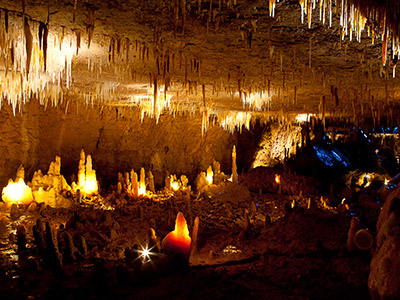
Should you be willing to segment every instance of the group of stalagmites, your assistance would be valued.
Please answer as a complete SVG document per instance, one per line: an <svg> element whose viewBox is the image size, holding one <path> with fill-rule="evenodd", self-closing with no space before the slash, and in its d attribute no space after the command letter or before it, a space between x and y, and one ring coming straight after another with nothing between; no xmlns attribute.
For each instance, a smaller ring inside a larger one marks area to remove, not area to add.
<svg viewBox="0 0 400 300"><path fill-rule="evenodd" d="M130 279L136 274L160 272L171 272L175 268L186 267L189 260L189 255L193 255L197 253L197 239L199 228L199 217L195 219L191 237L190 239L186 221L182 213L178 213L177 222L183 222L181 229L176 224L174 232L169 233L161 242L155 231L152 227L149 228L147 242L142 246L136 244L131 247L126 247L124 252L125 256L126 272L132 272L129 276ZM88 258L94 258L98 257L98 252L93 252L89 255L87 242L78 223L85 222L84 218L78 214L74 214L70 221L67 222L66 226L60 225L58 230L48 221L44 223L41 219L37 219L36 223L32 228L36 250L40 263L36 264L39 269L43 266L51 269L55 277L60 279L65 276L65 264L84 260ZM17 228L17 240L18 250L20 253L26 251L26 229L21 223ZM177 250L174 246L174 240L171 245L169 235L175 235L178 230L178 238L183 239L179 235L180 230L185 236L186 247L183 250L178 248ZM105 212L102 219L104 219L103 223L112 224L113 220L110 212ZM149 249L149 254L144 253L143 249ZM154 264L157 264L157 270L154 269ZM153 264L146 264L151 261Z"/></svg>
<svg viewBox="0 0 400 300"><path fill-rule="evenodd" d="M83 259L87 257L88 251L86 240L83 235L79 235L75 243L71 234L61 226L58 234L56 229L47 221L45 224L38 218L36 224L32 228L33 234L36 247L37 253L43 261L45 265L52 269L54 276L61 279L64 276L63 263L76 261L78 258ZM26 250L26 229L21 223L17 229L17 239L18 249L20 252Z"/></svg>

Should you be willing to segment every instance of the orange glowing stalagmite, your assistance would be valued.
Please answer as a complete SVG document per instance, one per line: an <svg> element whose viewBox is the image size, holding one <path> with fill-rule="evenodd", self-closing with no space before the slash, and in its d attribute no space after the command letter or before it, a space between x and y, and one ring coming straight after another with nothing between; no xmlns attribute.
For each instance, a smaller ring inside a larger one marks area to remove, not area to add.
<svg viewBox="0 0 400 300"><path fill-rule="evenodd" d="M163 251L180 259L187 261L189 257L191 243L191 239L189 235L189 232L186 220L183 214L179 212L176 219L175 230L171 232L163 239L161 247Z"/></svg>
<svg viewBox="0 0 400 300"><path fill-rule="evenodd" d="M281 175L275 174L275 182L279 185L281 183L280 176Z"/></svg>

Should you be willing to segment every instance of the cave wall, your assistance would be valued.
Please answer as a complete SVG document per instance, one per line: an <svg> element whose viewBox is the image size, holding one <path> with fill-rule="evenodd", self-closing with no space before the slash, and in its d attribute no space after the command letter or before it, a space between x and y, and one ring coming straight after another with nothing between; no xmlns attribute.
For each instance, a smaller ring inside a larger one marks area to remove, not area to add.
<svg viewBox="0 0 400 300"><path fill-rule="evenodd" d="M17 113L13 116L11 106L3 104L0 114L0 188L6 185L9 178L14 178L19 165L23 164L26 171L26 180L29 181L35 170L40 169L47 172L49 164L57 155L61 156L62 172L70 183L69 177L77 172L80 149L84 148L87 154L92 154L94 168L101 183L108 184L116 180L118 172L128 171L132 169L139 170L142 166L153 171L157 183L162 184L167 169L170 173L187 174L191 180L201 171L205 171L214 159L220 162L222 170L231 170L231 150L236 138L218 126L211 126L202 138L201 133L201 118L184 115L161 115L158 125L154 119L145 117L141 123L139 111L130 108L102 107L86 107L73 102L57 108L40 106L37 101L32 101L23 107L22 113Z"/></svg>
<svg viewBox="0 0 400 300"><path fill-rule="evenodd" d="M290 157L295 154L296 156L297 146L301 146L302 135L300 126L288 125L272 124L269 130L265 131L262 137L259 145L259 149L255 155L253 166L254 168L259 167L272 167L278 164L283 162L285 158L285 151L288 151L287 155Z"/></svg>

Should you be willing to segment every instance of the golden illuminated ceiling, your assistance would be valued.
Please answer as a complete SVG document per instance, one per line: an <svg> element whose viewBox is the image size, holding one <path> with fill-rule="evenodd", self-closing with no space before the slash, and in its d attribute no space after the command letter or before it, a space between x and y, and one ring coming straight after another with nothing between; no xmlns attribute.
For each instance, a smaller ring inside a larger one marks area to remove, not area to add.
<svg viewBox="0 0 400 300"><path fill-rule="evenodd" d="M232 132L236 126L249 126L252 116L263 118L294 119L297 113L321 113L323 109L327 115L356 117L388 113L397 106L399 95L397 84L398 78L393 78L399 50L397 19L400 4L395 1L382 5L377 1L326 0L260 1L221 0L119 1L43 0L39 1L1 1L0 45L0 84L3 102L12 104L16 111L33 96L44 105L59 105L68 112L69 101L77 100L87 105L111 105L121 107L139 107L142 111L142 117L149 116L158 119L161 112L203 114L203 131L215 120L222 126Z"/></svg>

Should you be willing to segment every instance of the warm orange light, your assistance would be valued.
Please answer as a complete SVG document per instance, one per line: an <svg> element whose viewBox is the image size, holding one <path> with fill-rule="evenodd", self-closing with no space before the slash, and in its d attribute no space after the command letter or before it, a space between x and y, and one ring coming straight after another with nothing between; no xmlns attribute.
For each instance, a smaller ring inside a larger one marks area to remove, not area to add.
<svg viewBox="0 0 400 300"><path fill-rule="evenodd" d="M176 219L175 230L171 232L163 239L162 244L162 250L169 254L174 255L186 261L189 257L191 241L187 224L186 220L181 212L179 212Z"/></svg>
<svg viewBox="0 0 400 300"><path fill-rule="evenodd" d="M85 194L89 195L96 194L98 191L98 184L96 179L96 175L94 170L92 170L93 172L94 173L88 174L86 176L85 184L81 187L81 191Z"/></svg>
<svg viewBox="0 0 400 300"><path fill-rule="evenodd" d="M146 187L141 185L140 186L138 191L138 195L141 196L145 196L146 194Z"/></svg>
<svg viewBox="0 0 400 300"><path fill-rule="evenodd" d="M280 175L276 174L275 175L275 182L279 185L281 182Z"/></svg>
<svg viewBox="0 0 400 300"><path fill-rule="evenodd" d="M171 187L174 191L178 191L179 189L179 183L176 181L171 181Z"/></svg>
<svg viewBox="0 0 400 300"><path fill-rule="evenodd" d="M141 168L140 177L139 186L138 195L140 196L144 196L146 195L146 191L145 174L145 169L143 168Z"/></svg>
<svg viewBox="0 0 400 300"><path fill-rule="evenodd" d="M98 183L96 177L96 171L92 167L92 160L91 155L84 156L86 155L82 148L80 155L79 167L78 176L78 183L77 188L79 188L82 193L89 196L98 193Z"/></svg>
<svg viewBox="0 0 400 300"><path fill-rule="evenodd" d="M208 169L207 168L206 179L208 184L211 185L213 182L213 173L212 168L210 165Z"/></svg>
<svg viewBox="0 0 400 300"><path fill-rule="evenodd" d="M29 186L27 186L22 178L20 178L17 183L10 179L8 184L7 186L3 188L2 194L2 198L6 203L10 204L14 203L19 204L25 204L29 203L33 201L33 197L32 192Z"/></svg>

